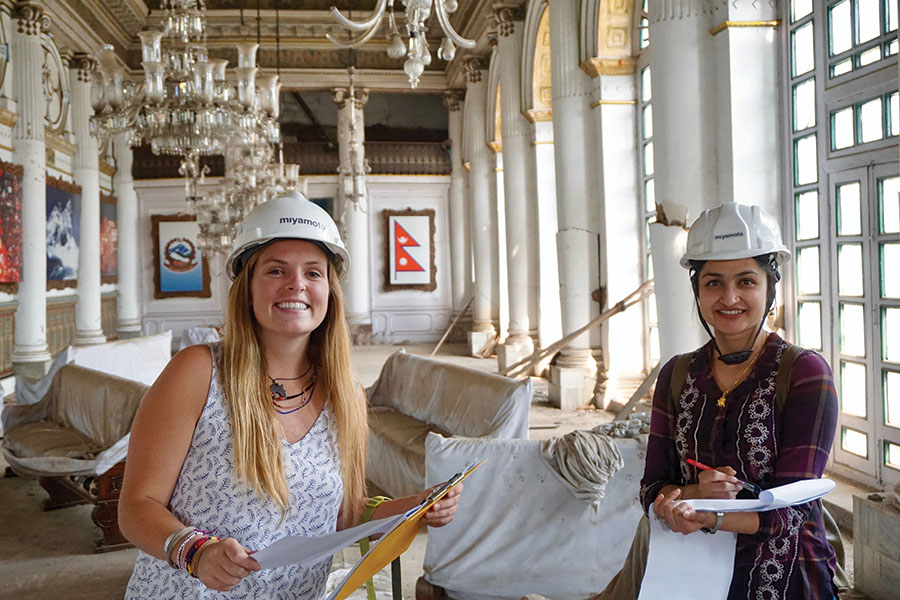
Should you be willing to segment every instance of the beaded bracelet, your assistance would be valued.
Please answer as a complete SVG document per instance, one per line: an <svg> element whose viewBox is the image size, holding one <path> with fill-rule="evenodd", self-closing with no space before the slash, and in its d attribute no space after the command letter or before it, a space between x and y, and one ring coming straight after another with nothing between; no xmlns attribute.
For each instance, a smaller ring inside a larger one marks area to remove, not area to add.
<svg viewBox="0 0 900 600"><path fill-rule="evenodd" d="M180 545L176 554L175 562L178 569L186 569L186 554L193 545L187 545L193 540L199 536L204 535L204 531L197 529L193 529L184 539Z"/></svg>
<svg viewBox="0 0 900 600"><path fill-rule="evenodd" d="M178 568L171 558L171 554L176 542L182 539L182 537L190 532L195 528L189 527L185 527L175 531L169 535L164 544L164 554L168 565L174 569Z"/></svg>
<svg viewBox="0 0 900 600"><path fill-rule="evenodd" d="M221 539L215 536L208 536L202 538L193 544L188 554L186 561L186 570L192 576L190 577L199 578L196 571L199 564L199 559L203 551L211 544L221 541Z"/></svg>

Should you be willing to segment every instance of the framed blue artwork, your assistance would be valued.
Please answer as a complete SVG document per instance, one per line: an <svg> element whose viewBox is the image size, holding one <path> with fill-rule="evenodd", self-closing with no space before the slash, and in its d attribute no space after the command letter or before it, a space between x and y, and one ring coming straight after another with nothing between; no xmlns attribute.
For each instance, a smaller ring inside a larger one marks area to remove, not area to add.
<svg viewBox="0 0 900 600"><path fill-rule="evenodd" d="M46 179L46 219L47 288L56 289L77 287L79 246L80 240L80 217L81 187L77 185L48 175Z"/></svg>
<svg viewBox="0 0 900 600"><path fill-rule="evenodd" d="M154 275L154 298L159 299L182 297L196 297L207 298L211 297L210 274L207 258L203 255L198 246L199 227L194 216L179 214L171 215L151 215Z"/></svg>

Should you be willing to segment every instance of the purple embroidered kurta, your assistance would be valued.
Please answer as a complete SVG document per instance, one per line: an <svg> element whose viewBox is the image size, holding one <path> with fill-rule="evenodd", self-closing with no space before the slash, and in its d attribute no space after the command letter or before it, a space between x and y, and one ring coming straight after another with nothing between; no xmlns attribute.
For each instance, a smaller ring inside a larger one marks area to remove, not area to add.
<svg viewBox="0 0 900 600"><path fill-rule="evenodd" d="M646 511L665 485L698 484L698 470L685 462L689 457L714 467L731 466L740 478L766 489L798 480L822 477L835 434L838 405L831 368L819 354L805 349L794 362L787 399L781 412L776 405L775 380L786 343L773 332L746 380L728 395L725 407L717 407L716 401L722 394L710 370L711 342L695 352L676 408L668 395L675 359L663 366L656 387L641 498ZM835 598L832 580L836 557L827 539L817 501L791 507L759 513L760 527L755 535L738 534L734 574L727 600L749 600Z"/></svg>

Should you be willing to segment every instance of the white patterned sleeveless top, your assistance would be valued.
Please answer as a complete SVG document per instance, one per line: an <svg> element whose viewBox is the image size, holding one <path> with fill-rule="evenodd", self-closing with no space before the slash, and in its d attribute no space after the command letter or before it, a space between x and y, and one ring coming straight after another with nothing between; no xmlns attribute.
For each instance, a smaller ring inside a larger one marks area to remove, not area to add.
<svg viewBox="0 0 900 600"><path fill-rule="evenodd" d="M230 419L219 379L220 344L209 344L213 358L213 368L207 401L203 409L170 502L170 509L184 524L215 533L220 538L233 537L249 550L260 549L287 535L320 536L334 532L343 495L337 435L328 402L306 435L294 444L281 441L290 499L290 509L282 522L279 507L245 487L238 485L234 476L232 437ZM140 551L125 595L125 599L166 600L185 599L212 600L256 599L313 600L323 596L332 559L310 566L293 565L251 573L228 593L211 590L185 572L173 569L164 561Z"/></svg>

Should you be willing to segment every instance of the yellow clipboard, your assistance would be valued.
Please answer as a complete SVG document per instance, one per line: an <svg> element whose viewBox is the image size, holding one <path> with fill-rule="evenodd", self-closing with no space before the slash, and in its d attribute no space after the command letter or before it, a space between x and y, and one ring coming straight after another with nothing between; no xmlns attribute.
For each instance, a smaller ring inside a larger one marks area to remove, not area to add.
<svg viewBox="0 0 900 600"><path fill-rule="evenodd" d="M476 463L469 468L453 477L444 485L435 489L423 503L412 514L390 531L384 535L356 565L337 591L333 593L330 600L343 600L375 574L408 549L420 528L422 518L429 509L455 487L483 464L483 460Z"/></svg>

